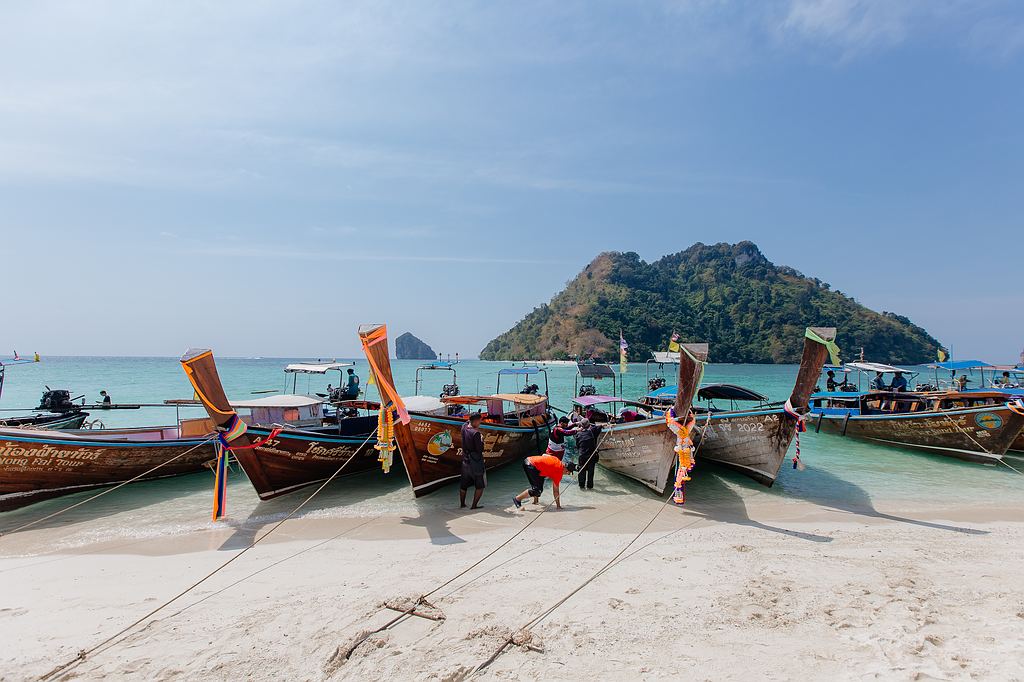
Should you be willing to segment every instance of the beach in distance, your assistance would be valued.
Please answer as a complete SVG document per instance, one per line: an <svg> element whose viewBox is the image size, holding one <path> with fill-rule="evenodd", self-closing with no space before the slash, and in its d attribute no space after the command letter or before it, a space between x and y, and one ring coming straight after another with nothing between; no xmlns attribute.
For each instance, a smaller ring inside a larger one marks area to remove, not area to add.
<svg viewBox="0 0 1024 682"><path fill-rule="evenodd" d="M772 489L698 460L684 507L674 505L631 480L599 468L594 490L582 490L566 478L562 510L548 509L550 487L537 505L515 510L510 498L527 486L522 467L511 465L490 473L481 511L459 510L455 485L416 500L401 468L335 480L295 513L314 487L261 503L239 469L229 472L226 519L210 522L213 480L209 472L133 484L37 525L0 537L2 679L38 679L141 619L140 623L56 675L56 679L144 678L157 679L499 679L788 679L1019 679L1024 673L1024 590L1017 575L1024 556L1024 496L1019 474L1005 466L985 466L812 433L802 434L803 471L784 465ZM60 358L36 366L48 383L99 391L87 378L109 377L104 387L119 400L186 396L188 387L174 358ZM218 364L229 394L241 395L282 386L284 359L224 359ZM792 384L796 366L708 365L705 381L739 381L776 399ZM36 520L95 494L79 493L0 515L2 531ZM458 380L468 392L494 392L496 371L508 363L465 361L458 365ZM563 406L574 389L575 368L553 366L548 373L553 406ZM413 393L417 361L394 361L396 384L403 394ZM273 529L274 533L181 598L163 605ZM624 382L628 395L644 391L646 366L632 364ZM429 593L420 614L374 633ZM36 397L21 377L4 403ZM328 379L316 376L298 392L323 391ZM148 421L168 417L167 408L148 408ZM511 638L517 642L479 670Z"/></svg>

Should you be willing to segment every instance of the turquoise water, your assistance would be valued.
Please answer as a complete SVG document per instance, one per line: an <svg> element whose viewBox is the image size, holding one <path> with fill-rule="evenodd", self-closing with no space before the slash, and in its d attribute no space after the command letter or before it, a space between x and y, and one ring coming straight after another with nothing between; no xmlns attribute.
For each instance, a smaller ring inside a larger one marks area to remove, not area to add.
<svg viewBox="0 0 1024 682"><path fill-rule="evenodd" d="M688 494L692 504L737 505L754 496L767 495L779 500L804 500L858 513L869 512L880 502L911 507L916 503L960 505L1018 505L1024 502L1024 479L1007 468L969 464L938 456L879 447L842 438L809 432L801 437L805 471L796 471L785 465L775 486L770 491L735 474L699 464ZM42 363L9 367L0 405L0 410L36 406L44 385L71 390L73 396L84 394L90 403L105 388L116 403L141 402L158 403L168 398L190 398L192 392L176 358L47 357ZM82 516L61 516L60 524L117 514L117 527L141 534L172 533L202 527L208 522L211 476L204 474L136 484L82 507ZM414 501L402 472L389 476L373 473L334 483L312 504L308 515L367 515L409 512L410 523L431 525L429 510L450 506L453 491L445 491ZM284 364L311 358L269 359L218 358L218 366L228 394L237 399L257 397L267 390L285 391ZM740 383L777 400L786 399L796 374L797 366L708 365L704 381ZM241 473L232 477L229 492L229 511L234 519L248 519L246 533L292 508L298 498L289 496L261 504ZM490 393L496 390L496 372L509 363L463 361L456 366L462 393ZM109 427L174 423L177 409L152 407L129 411L92 412ZM575 367L554 365L548 369L549 389L553 405L566 410L575 389ZM494 473L488 493L495 500L522 488L522 472L515 466ZM600 472L602 495L649 495L646 489L607 472ZM35 517L81 498L75 495L2 515L6 523ZM413 394L417 361L393 361L398 389L405 395ZM625 376L622 394L634 398L646 391L645 365L633 364ZM323 392L329 382L338 384L338 374L322 376L298 376L298 393ZM427 373L422 393L436 395L450 376L444 372ZM515 391L522 385L514 377L502 379L501 391ZM368 370L365 360L356 360L355 368L365 382ZM180 417L204 415L198 408L181 408ZM607 379L597 390L610 394L612 385Z"/></svg>

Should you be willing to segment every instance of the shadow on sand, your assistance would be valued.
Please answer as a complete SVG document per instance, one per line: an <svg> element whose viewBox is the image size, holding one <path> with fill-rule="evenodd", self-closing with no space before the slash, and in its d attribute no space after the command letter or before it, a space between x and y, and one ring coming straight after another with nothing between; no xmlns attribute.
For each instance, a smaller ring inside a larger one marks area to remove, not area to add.
<svg viewBox="0 0 1024 682"><path fill-rule="evenodd" d="M861 487L838 476L821 466L811 467L790 475L799 477L798 483L787 482L791 471L780 472L780 476L773 488L766 488L735 472L710 462L695 479L696 497L700 497L702 488L716 492L725 487L723 480L754 492L782 498L798 499L826 508L868 518L880 519L935 529L973 535L986 535L987 531L916 519L883 512L876 509L869 494ZM746 517L745 504L742 496L733 492L731 496L737 499L730 506L743 508L742 514Z"/></svg>

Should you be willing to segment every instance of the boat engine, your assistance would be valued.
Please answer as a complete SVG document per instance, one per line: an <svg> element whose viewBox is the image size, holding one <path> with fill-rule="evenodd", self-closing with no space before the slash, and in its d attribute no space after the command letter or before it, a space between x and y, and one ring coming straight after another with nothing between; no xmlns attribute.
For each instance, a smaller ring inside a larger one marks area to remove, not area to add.
<svg viewBox="0 0 1024 682"><path fill-rule="evenodd" d="M578 397L591 396L596 395L596 387L591 384L583 384L579 389Z"/></svg>
<svg viewBox="0 0 1024 682"><path fill-rule="evenodd" d="M650 393L661 388L665 387L666 383L664 377L655 377L648 380L648 389Z"/></svg>
<svg viewBox="0 0 1024 682"><path fill-rule="evenodd" d="M454 397L460 395L460 387L456 384L447 384L443 386L441 396L439 397Z"/></svg>
<svg viewBox="0 0 1024 682"><path fill-rule="evenodd" d="M520 394L535 395L539 393L539 386L536 384L529 384L523 388L520 392Z"/></svg>
<svg viewBox="0 0 1024 682"><path fill-rule="evenodd" d="M54 390L47 387L40 400L40 403L37 409L52 412L64 412L72 410L76 408L70 397L70 392L66 390Z"/></svg>

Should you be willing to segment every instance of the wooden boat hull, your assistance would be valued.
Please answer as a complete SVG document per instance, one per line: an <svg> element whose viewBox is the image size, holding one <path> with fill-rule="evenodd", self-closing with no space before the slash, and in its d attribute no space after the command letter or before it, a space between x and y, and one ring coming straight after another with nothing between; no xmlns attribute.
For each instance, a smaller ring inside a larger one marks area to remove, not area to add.
<svg viewBox="0 0 1024 682"><path fill-rule="evenodd" d="M32 427L52 430L73 429L80 429L89 414L86 412L72 412L61 414L49 414L18 417L6 417L0 418L0 427Z"/></svg>
<svg viewBox="0 0 1024 682"><path fill-rule="evenodd" d="M669 477L677 460L675 450L676 438L665 423L664 419L656 418L639 422L606 425L599 437L598 464L602 467L636 480L660 494L665 491Z"/></svg>
<svg viewBox="0 0 1024 682"><path fill-rule="evenodd" d="M101 435L91 430L87 436L75 436L61 432L0 429L0 510L16 509L41 500L126 481L175 457L187 452L183 457L152 472L146 480L200 471L205 463L214 457L214 447L203 438L155 440L144 439L148 432L138 429L120 431L112 430ZM153 435L165 433L168 429L157 429L148 433Z"/></svg>
<svg viewBox="0 0 1024 682"><path fill-rule="evenodd" d="M262 500L268 500L326 480L344 466L339 476L353 475L380 468L378 453L373 447L377 439L366 439L377 424L377 417L355 417L343 420L343 427L346 433L338 434L334 428L319 431L285 430L258 448L234 450L233 454ZM270 429L262 426L250 426L246 432L251 438L262 440L270 436Z"/></svg>
<svg viewBox="0 0 1024 682"><path fill-rule="evenodd" d="M713 414L710 418L707 414L698 415L693 439L696 447L696 458L698 467L702 461L711 461L737 471L768 487L772 486L785 459L793 434L792 429L785 423L794 421L780 410L771 410Z"/></svg>
<svg viewBox="0 0 1024 682"><path fill-rule="evenodd" d="M665 491L669 476L678 460L678 455L675 451L676 438L665 419L657 417L649 420L606 425L600 436L597 449L599 465L642 483L659 494ZM707 360L709 348L707 343L686 343L678 354L679 370L673 412L680 424L687 423L693 399L697 392L703 371L703 363Z"/></svg>
<svg viewBox="0 0 1024 682"><path fill-rule="evenodd" d="M976 408L894 415L836 415L820 414L809 419L809 427L823 432L900 447L905 447L973 462L997 463L1017 438L1024 424L1024 416L1017 415L1004 406L985 406Z"/></svg>
<svg viewBox="0 0 1024 682"><path fill-rule="evenodd" d="M416 497L421 497L459 479L461 475L461 430L464 420L410 413L411 421L408 429L410 437L401 442L399 451ZM528 427L482 423L480 429L484 442L484 458L487 471L526 457L544 453L554 420L550 420L544 424Z"/></svg>

